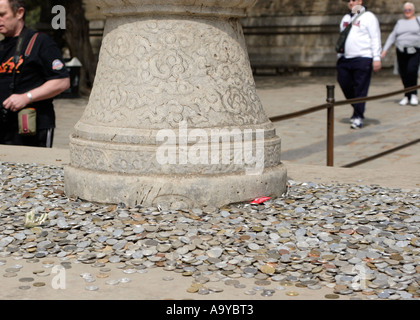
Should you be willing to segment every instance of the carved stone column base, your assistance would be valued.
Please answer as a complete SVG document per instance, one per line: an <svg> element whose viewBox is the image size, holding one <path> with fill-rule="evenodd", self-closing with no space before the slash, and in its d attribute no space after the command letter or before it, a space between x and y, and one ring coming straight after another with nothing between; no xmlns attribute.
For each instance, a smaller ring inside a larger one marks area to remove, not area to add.
<svg viewBox="0 0 420 320"><path fill-rule="evenodd" d="M161 204L173 208L197 207L209 205L217 206L249 200L262 196L279 196L286 190L286 171L280 160L280 138L276 135L274 127L266 115L257 94L241 25L239 19L256 0L126 0L94 0L108 14L95 81L85 113L76 125L70 141L70 166L65 169L65 192L69 196L96 202L151 206Z"/></svg>
<svg viewBox="0 0 420 320"><path fill-rule="evenodd" d="M124 175L108 173L100 173L88 170L75 169L70 167L66 168L65 183L68 190L79 190L77 194L80 198L101 203L124 203L131 207L138 205L147 206L162 206L169 209L188 209L208 206L221 207L228 204L251 200L260 196L280 196L286 188L286 168L281 165L277 167L270 168L260 175L252 176L233 174L218 176L186 175L178 176L144 176ZM82 184L83 188L79 188Z"/></svg>

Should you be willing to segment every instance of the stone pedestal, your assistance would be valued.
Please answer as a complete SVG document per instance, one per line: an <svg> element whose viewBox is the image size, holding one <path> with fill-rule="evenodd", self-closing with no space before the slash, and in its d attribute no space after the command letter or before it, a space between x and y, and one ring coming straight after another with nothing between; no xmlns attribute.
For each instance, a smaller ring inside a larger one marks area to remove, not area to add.
<svg viewBox="0 0 420 320"><path fill-rule="evenodd" d="M70 141L71 164L65 168L65 191L68 196L103 203L124 203L130 206L141 205L145 206L162 205L175 209L205 206L220 206L231 203L245 201L262 196L280 196L286 189L286 171L280 160L280 138L276 136L274 127L266 115L257 94L242 30L239 20L256 0L126 0L94 0L95 4L102 9L107 18L94 86L84 114L76 126Z"/></svg>

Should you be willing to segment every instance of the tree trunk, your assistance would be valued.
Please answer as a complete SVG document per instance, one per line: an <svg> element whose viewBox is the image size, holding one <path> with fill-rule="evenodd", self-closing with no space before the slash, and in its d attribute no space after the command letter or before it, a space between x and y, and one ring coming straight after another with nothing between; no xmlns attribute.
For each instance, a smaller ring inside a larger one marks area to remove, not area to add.
<svg viewBox="0 0 420 320"><path fill-rule="evenodd" d="M83 95L89 95L90 91L92 87L96 71L97 63L97 58L93 53L93 52L89 37L89 24L85 17L82 0L57 0L53 1L53 5L62 5L66 10L66 29L64 33L64 38L69 48L72 57L77 57L81 62L83 66L81 70L79 86L79 92Z"/></svg>

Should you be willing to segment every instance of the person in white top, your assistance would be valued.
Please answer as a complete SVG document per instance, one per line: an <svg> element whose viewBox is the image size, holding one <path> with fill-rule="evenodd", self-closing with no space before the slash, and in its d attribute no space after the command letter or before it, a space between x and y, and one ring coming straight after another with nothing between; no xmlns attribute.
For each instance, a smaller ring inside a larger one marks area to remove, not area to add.
<svg viewBox="0 0 420 320"><path fill-rule="evenodd" d="M413 3L408 2L403 5L404 18L397 21L392 32L389 36L385 44L381 57L385 58L387 52L392 45L395 44L398 64L398 70L405 89L418 85L418 73L420 61L420 23L419 19L415 14L415 7ZM400 101L400 105L406 105L409 103L414 106L418 105L418 101L417 90L405 93L404 98Z"/></svg>
<svg viewBox="0 0 420 320"><path fill-rule="evenodd" d="M369 89L372 73L378 71L382 68L381 59L381 33L378 20L374 14L368 11L362 6L363 0L348 0L348 7L350 12L343 17L340 24L340 31L343 31L348 24L353 23L346 41L344 53L338 54L337 67L337 80L346 98L349 99L366 97ZM361 103L353 104L353 114L351 117L351 128L355 129L362 128L366 103Z"/></svg>

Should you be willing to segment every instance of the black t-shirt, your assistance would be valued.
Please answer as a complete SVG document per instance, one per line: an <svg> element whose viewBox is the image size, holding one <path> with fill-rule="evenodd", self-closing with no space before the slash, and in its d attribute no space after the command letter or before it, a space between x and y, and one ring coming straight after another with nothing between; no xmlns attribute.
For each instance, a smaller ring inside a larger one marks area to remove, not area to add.
<svg viewBox="0 0 420 320"><path fill-rule="evenodd" d="M28 46L35 31L27 29L16 71L15 88L14 93L24 93L40 86L48 80L66 78L70 76L64 64L61 52L57 45L48 35L41 33L37 36L33 46ZM14 65L13 59L18 41L18 37L6 38L0 42L0 104L11 95L10 85L12 81ZM55 116L52 99L36 102L30 106L37 108L37 127L42 129L55 127ZM13 118L17 126L17 118L16 114ZM30 55L26 55L30 50Z"/></svg>

